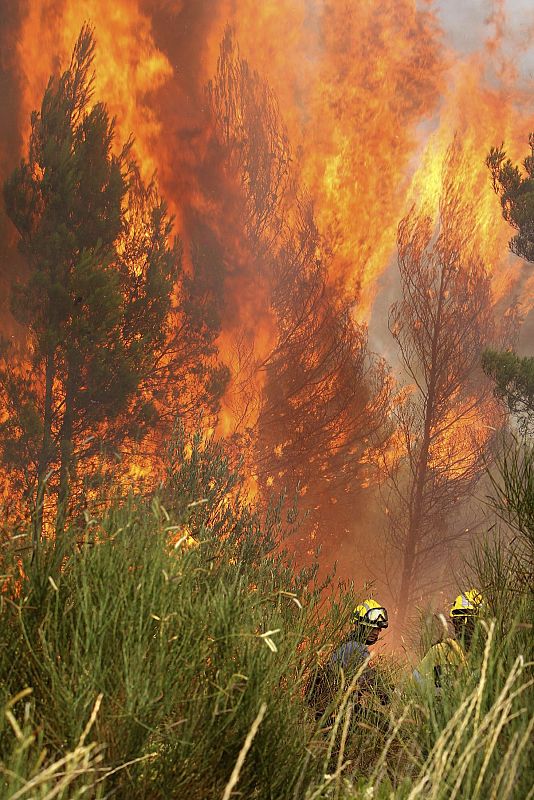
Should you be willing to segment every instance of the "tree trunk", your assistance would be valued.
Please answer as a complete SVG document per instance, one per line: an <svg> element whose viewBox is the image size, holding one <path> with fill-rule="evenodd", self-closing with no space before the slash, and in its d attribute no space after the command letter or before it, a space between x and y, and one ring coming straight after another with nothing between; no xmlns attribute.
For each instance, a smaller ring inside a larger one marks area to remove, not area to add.
<svg viewBox="0 0 534 800"><path fill-rule="evenodd" d="M60 536L64 531L68 510L70 491L70 477L73 454L73 406L75 387L75 381L73 377L74 368L70 367L67 381L65 401L65 410L60 433L60 463L58 497L56 520L56 538Z"/></svg>
<svg viewBox="0 0 534 800"><path fill-rule="evenodd" d="M421 526L423 514L424 487L427 478L430 447L431 428L434 411L434 390L431 384L427 400L422 445L417 465L415 482L413 486L407 537L403 553L403 566L399 591L399 599L397 609L396 622L400 632L404 627L410 602L417 557L417 547L421 538ZM431 382L433 376L431 372Z"/></svg>
<svg viewBox="0 0 534 800"><path fill-rule="evenodd" d="M36 499L33 529L33 558L38 558L39 547L42 535L43 523L44 501L46 486L47 475L52 455L52 417L53 383L55 374L54 355L54 348L50 346L46 355L44 412L43 419L43 436L41 449L38 462Z"/></svg>
<svg viewBox="0 0 534 800"><path fill-rule="evenodd" d="M415 538L411 537L408 542L403 554L403 566L399 591L399 597L396 616L396 625L399 632L403 630L408 612L415 564Z"/></svg>
<svg viewBox="0 0 534 800"><path fill-rule="evenodd" d="M427 479L430 450L431 433L435 413L437 353L441 333L442 313L444 294L444 275L442 270L435 325L433 331L431 357L429 368L428 391L425 404L423 435L420 453L417 462L415 479L411 494L409 519L407 536L403 554L403 566L399 591L399 598L397 607L396 622L399 632L403 629L408 613L417 558L417 548L421 539L421 527L424 511L423 507L425 483Z"/></svg>

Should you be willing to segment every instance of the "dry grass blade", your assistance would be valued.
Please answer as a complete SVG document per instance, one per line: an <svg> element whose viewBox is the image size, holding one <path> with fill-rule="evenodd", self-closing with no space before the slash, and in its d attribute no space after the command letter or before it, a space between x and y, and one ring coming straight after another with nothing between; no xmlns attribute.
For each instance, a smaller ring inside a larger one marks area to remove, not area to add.
<svg viewBox="0 0 534 800"><path fill-rule="evenodd" d="M409 703L405 708L402 714L397 720L386 741L379 756L371 778L372 784L376 784L379 780L381 772L384 766L391 746L403 725L411 709L411 704Z"/></svg>
<svg viewBox="0 0 534 800"><path fill-rule="evenodd" d="M93 707L90 717L82 734L79 741L79 747L83 746L86 738L90 732L93 726L99 711L103 699L103 695L104 694L100 693L97 698Z"/></svg>
<svg viewBox="0 0 534 800"><path fill-rule="evenodd" d="M366 658L362 663L357 671L352 678L349 685L344 692L341 701L337 710L335 721L332 730L325 760L325 773L330 761L337 736L338 730L345 713L349 701L355 689L369 662L369 658Z"/></svg>
<svg viewBox="0 0 534 800"><path fill-rule="evenodd" d="M528 688L532 681L526 681L512 691L514 685L524 672L524 660L519 656L512 666L503 688L486 713L482 714L482 695L486 682L482 679L474 690L459 707L439 737L426 762L416 783L408 796L408 800L423 798L427 800L440 800L445 797L449 800L463 796L465 776L470 772L476 782L469 796L475 800L480 796L489 765L503 731L512 721L522 714L524 710L512 712L512 702ZM511 796L514 779L521 755L528 743L534 726L533 718L522 736L518 732L514 733L504 755L500 770L493 781L493 791L492 798L502 800ZM479 766L477 759L480 751L484 751L484 757ZM485 649L484 662L489 660L489 648ZM482 678L486 674L482 664ZM492 626L489 638L494 630Z"/></svg>
<svg viewBox="0 0 534 800"><path fill-rule="evenodd" d="M262 721L267 709L267 705L264 701L261 706L242 747L233 770L222 797L222 800L228 800L231 796L232 792L238 781L240 773L246 757Z"/></svg>
<svg viewBox="0 0 534 800"><path fill-rule="evenodd" d="M86 746L79 747L42 770L17 791L10 796L10 800L19 800L26 797L36 798L35 790L41 790L40 800L52 800L63 792L82 776L91 774L101 761L101 750L94 744Z"/></svg>
<svg viewBox="0 0 534 800"><path fill-rule="evenodd" d="M342 770L351 762L343 763L346 744L353 710L352 705L349 704L346 709L345 714L345 718L342 733L339 751L337 760L336 773L337 775L341 775ZM338 782L336 787L335 796L334 794L335 800L339 798L340 787Z"/></svg>
<svg viewBox="0 0 534 800"><path fill-rule="evenodd" d="M519 764L519 760L523 750L531 739L532 731L534 727L534 717L532 717L526 731L517 744L519 738L519 734L515 735L511 742L506 755L511 757L503 759L508 765L508 769L506 775L506 782L505 787L500 796L504 800L510 796L513 790L513 786L516 774Z"/></svg>

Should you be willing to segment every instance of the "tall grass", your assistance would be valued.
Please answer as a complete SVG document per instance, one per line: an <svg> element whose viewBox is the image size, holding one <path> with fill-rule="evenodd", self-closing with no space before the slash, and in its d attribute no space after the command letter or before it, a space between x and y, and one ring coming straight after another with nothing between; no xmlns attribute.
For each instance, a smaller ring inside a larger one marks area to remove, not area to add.
<svg viewBox="0 0 534 800"><path fill-rule="evenodd" d="M5 750L5 760L2 761L0 783L3 797L8 797L12 800L52 800L52 798L78 798L86 795L91 789L91 796L97 798L103 796L103 783L110 771L100 766L103 758L102 747L95 743L84 744L94 722L101 698L98 698L90 718L75 748L54 760L47 759L47 752L42 746L42 735L37 735L33 729L30 713L31 706L27 701L24 705L23 720L20 725L15 715L16 706L31 695L31 689L26 689L7 703L4 709L4 716L0 723L0 733L5 741L10 741Z"/></svg>
<svg viewBox="0 0 534 800"><path fill-rule="evenodd" d="M372 759L372 769L365 774L352 769L350 736L346 739L344 752L339 754L337 766L307 797L313 799L336 797L345 800L476 800L525 800L534 797L534 711L532 643L524 634L528 629L524 615L532 612L531 606L522 603L515 609L507 609L510 624L507 635L503 637L495 619L482 622L466 668L445 685L438 696L433 687L420 688L416 683L405 683L397 695L391 712L389 736ZM352 746L360 744L357 737Z"/></svg>
<svg viewBox="0 0 534 800"><path fill-rule="evenodd" d="M72 529L61 543L43 546L38 564L27 564L22 584L11 598L3 597L1 636L0 679L5 701L27 687L32 687L32 723L41 730L50 758L56 759L77 747L97 698L103 697L88 740L102 747L109 774L105 786L119 796L204 798L223 794L251 725L265 702L266 711L239 775L240 791L260 797L288 797L306 770L305 784L322 770L323 737L302 694L313 652L331 648L355 601L348 592L330 603L330 613L325 617L320 609L321 593L310 572L296 572L283 552L284 506L278 502L261 519L240 497L236 480L217 448L197 441L156 497L147 500L131 496L126 502L113 504L101 518L88 518L83 529ZM192 533L198 545L187 550L185 532ZM2 743L1 759L11 758Z"/></svg>
<svg viewBox="0 0 534 800"><path fill-rule="evenodd" d="M408 797L451 798L523 798L534 795L534 739L533 735L534 715L533 667L534 663L534 605L532 561L534 487L533 476L534 451L530 445L515 443L505 446L492 474L493 495L489 502L511 529L498 535L493 529L485 540L476 543L469 562L465 564L466 585L475 585L482 593L484 600L472 645L467 654L467 666L453 674L438 697L432 687L425 697L412 692L413 714L416 735L411 737L412 751L423 767Z"/></svg>
<svg viewBox="0 0 534 800"><path fill-rule="evenodd" d="M281 500L261 514L244 502L240 476L231 470L218 447L197 437L191 444L177 436L168 452L168 476L155 496L124 498L69 530L61 542L44 544L38 563L25 563L16 584L5 585L0 612L0 798L104 797L131 798L245 798L292 800L360 799L521 800L532 795L532 592L490 590L497 577L511 587L514 573L507 548L477 555L478 578L490 595L466 665L436 696L433 686L421 689L410 680L409 670L393 663L378 664L377 691L358 695L358 675L341 676L329 704L320 717L306 702L305 689L316 663L323 662L345 631L356 598L346 587L318 586L313 570L298 572L284 551L285 538L299 522L294 508Z"/></svg>

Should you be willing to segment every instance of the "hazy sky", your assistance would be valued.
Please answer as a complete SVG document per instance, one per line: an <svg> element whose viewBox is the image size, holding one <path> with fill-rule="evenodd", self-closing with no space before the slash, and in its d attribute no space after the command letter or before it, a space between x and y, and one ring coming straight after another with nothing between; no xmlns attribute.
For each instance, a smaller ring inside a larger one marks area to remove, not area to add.
<svg viewBox="0 0 534 800"><path fill-rule="evenodd" d="M491 29L487 23L493 9L498 3L493 0L437 0L437 5L444 28L450 35L456 49L465 52L478 48ZM503 4L506 20L506 33L514 43L516 55L518 55L517 44L521 42L519 57L523 74L531 79L534 77L534 0L504 0Z"/></svg>

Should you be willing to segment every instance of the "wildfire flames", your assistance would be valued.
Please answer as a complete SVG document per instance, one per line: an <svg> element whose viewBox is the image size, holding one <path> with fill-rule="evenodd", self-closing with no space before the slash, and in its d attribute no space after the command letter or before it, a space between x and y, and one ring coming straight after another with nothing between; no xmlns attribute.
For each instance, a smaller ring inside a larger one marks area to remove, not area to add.
<svg viewBox="0 0 534 800"><path fill-rule="evenodd" d="M511 229L503 222L484 162L490 147L504 140L511 158L520 159L533 124L525 110L532 106L532 86L525 83L510 57L510 34L503 0L486 23L487 37L470 53L456 52L441 30L439 13L433 3L410 0L373 0L357 4L340 0L221 0L217 3L170 0L18 0L4 29L5 72L10 86L7 126L16 121L18 139L0 153L3 178L26 149L31 111L38 107L49 75L66 63L84 21L93 25L97 42L95 96L104 101L115 118L119 142L135 134L135 152L145 180L157 173L159 186L173 213L187 260L197 224L208 224L222 248L226 265L221 300L222 330L217 344L223 361L230 366L231 376L218 419L218 432L225 436L264 426L271 455L266 486L285 473L276 466L288 442L284 430L274 430L260 417L266 396L273 393L269 371L281 333L280 314L273 305L273 271L262 243L277 240L279 252L287 245L281 232L288 219L296 232L298 211L309 197L317 230L316 255L326 268L326 292L360 324L384 314L380 299L380 278L395 260L397 223L413 204L437 216L444 160L455 134L462 147L454 179L473 212L465 221L472 246L478 250L492 276L495 298L510 299L515 290L527 311L533 285L513 286L519 269L506 252ZM220 163L213 149L214 121L206 86L217 74L220 49L228 23L233 31L233 46L271 90L269 109L279 120L280 158L287 158L287 172L279 177L289 198L263 222L254 217L242 195L261 191L249 169L246 181L236 178L247 156L233 150L238 167L233 172ZM342 432L330 442L336 453L352 452L349 433ZM252 450L249 464L253 488L260 456ZM365 446L355 456L363 465L373 459ZM133 477L148 468L141 463L132 466Z"/></svg>

